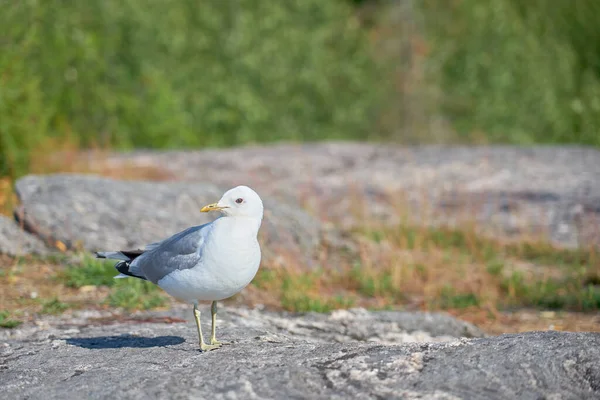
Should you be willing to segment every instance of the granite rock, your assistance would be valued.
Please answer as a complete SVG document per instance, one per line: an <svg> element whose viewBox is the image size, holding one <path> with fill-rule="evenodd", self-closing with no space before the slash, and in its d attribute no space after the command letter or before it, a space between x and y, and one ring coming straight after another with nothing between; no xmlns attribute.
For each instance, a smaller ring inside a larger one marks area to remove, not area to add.
<svg viewBox="0 0 600 400"><path fill-rule="evenodd" d="M107 318L80 324L57 323L43 328L23 328L22 332L4 339L0 352L0 385L6 398L17 399L188 399L204 398L225 399L262 399L285 398L328 399L364 398L417 399L592 399L600 397L600 334L547 331L474 338L464 338L465 325L457 331L456 327L464 324L436 314L408 316L400 313L369 313L353 310L317 318L313 315L281 315L253 310L226 309L220 313L218 337L231 343L208 353L198 352L194 326L189 317L189 309L180 309L183 323L161 323L147 317L126 321ZM339 333L341 321L364 332L371 330L365 324L377 326L370 333L353 338ZM381 329L404 334L391 341L384 334Z"/></svg>

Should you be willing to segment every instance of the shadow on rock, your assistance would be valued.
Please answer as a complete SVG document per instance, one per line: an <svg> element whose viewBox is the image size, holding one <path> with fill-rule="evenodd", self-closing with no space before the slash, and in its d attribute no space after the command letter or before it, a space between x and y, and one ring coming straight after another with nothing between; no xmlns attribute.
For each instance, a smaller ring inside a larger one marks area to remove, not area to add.
<svg viewBox="0 0 600 400"><path fill-rule="evenodd" d="M141 348L160 347L176 345L183 343L185 339L181 337L177 336L142 337L129 335L121 335L117 336L105 336L82 338L71 338L65 339L68 344L89 349L104 349L127 348Z"/></svg>

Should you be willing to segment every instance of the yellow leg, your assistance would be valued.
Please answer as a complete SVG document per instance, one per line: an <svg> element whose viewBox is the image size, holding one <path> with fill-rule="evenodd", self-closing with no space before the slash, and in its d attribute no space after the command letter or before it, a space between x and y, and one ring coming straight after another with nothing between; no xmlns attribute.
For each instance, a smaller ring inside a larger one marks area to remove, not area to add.
<svg viewBox="0 0 600 400"><path fill-rule="evenodd" d="M197 305L195 303L193 308L194 316L197 325L199 340L200 350L205 351L213 350L220 347L220 344L216 344L212 343L208 345L204 342L200 319L201 315L200 311L197 309Z"/></svg>
<svg viewBox="0 0 600 400"><path fill-rule="evenodd" d="M216 323L217 305L217 301L213 301L211 307L212 326L210 343L213 345L221 346L223 344L227 344L221 342L216 339Z"/></svg>

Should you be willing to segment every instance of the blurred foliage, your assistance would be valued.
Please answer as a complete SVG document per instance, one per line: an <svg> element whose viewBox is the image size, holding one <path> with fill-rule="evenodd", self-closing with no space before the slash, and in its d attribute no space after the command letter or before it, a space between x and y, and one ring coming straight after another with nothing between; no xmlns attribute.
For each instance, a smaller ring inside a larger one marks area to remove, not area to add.
<svg viewBox="0 0 600 400"><path fill-rule="evenodd" d="M278 140L314 140L324 138L363 138L372 124L378 93L376 82L379 73L369 54L365 36L350 4L342 1L298 0L267 2L256 0L207 1L185 0L133 0L126 2L111 0L93 0L82 2L24 0L4 2L0 20L3 30L0 40L0 174L19 175L27 170L30 149L44 145L46 138L66 138L82 146L151 147L161 148L219 146Z"/></svg>
<svg viewBox="0 0 600 400"><path fill-rule="evenodd" d="M600 146L600 3L594 0L558 0L549 5L549 0L405 0L289 0L281 3L252 0L132 0L124 3L116 0L77 2L27 0L2 2L0 45L0 175L15 177L27 172L32 160L67 143L69 147L168 148L223 146L281 140L302 141L325 139L372 139L411 143L574 143Z"/></svg>
<svg viewBox="0 0 600 400"><path fill-rule="evenodd" d="M488 142L531 143L573 143L600 146L600 3L595 0L527 0L492 0L483 2L476 0L424 0L418 3L425 22L425 30L432 49L428 62L429 74L437 80L444 93L441 103L442 113L451 118L453 125L466 141L473 140L475 135L482 134Z"/></svg>

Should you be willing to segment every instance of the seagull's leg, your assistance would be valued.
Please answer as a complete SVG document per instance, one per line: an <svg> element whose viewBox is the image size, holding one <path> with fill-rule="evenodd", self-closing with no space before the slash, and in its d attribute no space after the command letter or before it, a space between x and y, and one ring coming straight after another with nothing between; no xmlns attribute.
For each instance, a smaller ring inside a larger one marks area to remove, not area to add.
<svg viewBox="0 0 600 400"><path fill-rule="evenodd" d="M212 326L211 337L210 341L211 345L215 345L220 346L223 344L227 344L228 343L223 343L219 341L217 341L216 336L216 323L217 305L217 301L213 301L211 306Z"/></svg>
<svg viewBox="0 0 600 400"><path fill-rule="evenodd" d="M203 351L207 351L215 349L219 347L221 346L219 345L213 345L215 344L207 345L204 341L202 332L200 319L201 315L200 311L197 309L197 305L198 304L194 303L193 311L194 313L194 317L197 325L199 340L200 349Z"/></svg>

